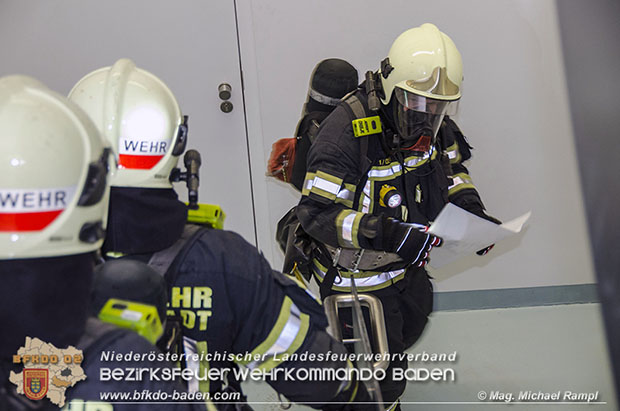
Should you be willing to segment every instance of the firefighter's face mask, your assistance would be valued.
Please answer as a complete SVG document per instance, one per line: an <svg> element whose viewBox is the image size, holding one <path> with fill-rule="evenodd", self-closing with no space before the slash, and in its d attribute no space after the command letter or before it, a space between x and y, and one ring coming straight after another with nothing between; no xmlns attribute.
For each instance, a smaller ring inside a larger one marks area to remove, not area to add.
<svg viewBox="0 0 620 411"><path fill-rule="evenodd" d="M444 101L421 96L398 87L394 87L394 95L396 99L393 103L393 115L399 138L398 147L405 150L427 152L434 140L443 119L444 115L453 115L456 111L457 101Z"/></svg>

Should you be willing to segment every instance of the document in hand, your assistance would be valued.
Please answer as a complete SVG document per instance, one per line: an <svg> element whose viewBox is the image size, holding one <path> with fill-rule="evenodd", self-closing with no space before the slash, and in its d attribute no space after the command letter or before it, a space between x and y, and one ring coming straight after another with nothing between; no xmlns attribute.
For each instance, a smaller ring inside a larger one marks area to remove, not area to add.
<svg viewBox="0 0 620 411"><path fill-rule="evenodd" d="M428 232L442 238L444 242L441 247L436 247L431 251L429 265L435 269L454 261L464 256L470 255L505 238L519 233L531 215L531 211L508 222L498 225L481 218L462 209L449 202L430 226Z"/></svg>

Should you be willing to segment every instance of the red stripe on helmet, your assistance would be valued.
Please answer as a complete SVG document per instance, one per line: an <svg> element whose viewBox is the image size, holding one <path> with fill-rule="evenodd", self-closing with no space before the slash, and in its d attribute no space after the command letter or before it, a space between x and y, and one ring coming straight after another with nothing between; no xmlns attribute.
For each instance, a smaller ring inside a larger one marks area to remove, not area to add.
<svg viewBox="0 0 620 411"><path fill-rule="evenodd" d="M18 213L0 213L0 232L5 231L15 232L28 231L39 231L44 229L51 223L61 214L63 210L54 210L52 211Z"/></svg>
<svg viewBox="0 0 620 411"><path fill-rule="evenodd" d="M135 155L119 154L119 167L129 169L150 169L154 167L163 157L163 155Z"/></svg>

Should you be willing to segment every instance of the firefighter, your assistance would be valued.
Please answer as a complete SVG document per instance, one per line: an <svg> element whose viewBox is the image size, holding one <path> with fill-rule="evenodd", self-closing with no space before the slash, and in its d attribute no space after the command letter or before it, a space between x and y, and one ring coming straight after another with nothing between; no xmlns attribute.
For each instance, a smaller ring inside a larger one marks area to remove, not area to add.
<svg viewBox="0 0 620 411"><path fill-rule="evenodd" d="M58 409L63 402L59 397L55 404L46 398L33 401L17 393L14 382L22 366L14 363L13 357L26 342L26 337L37 338L60 349L73 346L83 351L82 368L88 378L67 389L65 409L132 410L160 409L189 410L205 409L201 405L182 404L174 405L107 403L101 394L131 395L135 392L161 392L171 395L184 389L179 383L156 381L101 381L99 372L102 367L165 367L169 364L150 361L138 362L100 361L101 352L148 354L157 351L155 347L133 332L110 326L88 317L89 294L97 252L103 241L109 195L108 174L114 163L110 152L93 123L82 110L35 79L19 75L0 77L0 255L0 330L0 410ZM43 368L24 363L23 368ZM57 378L72 375L64 370ZM48 384L59 384L49 375ZM44 387L45 380L38 387Z"/></svg>
<svg viewBox="0 0 620 411"><path fill-rule="evenodd" d="M483 204L462 162L470 157L469 145L448 114L452 113L461 96L462 69L461 56L450 38L430 23L405 31L395 40L379 71L366 73L366 80L354 94L348 97L323 121L308 155L307 170L301 199L296 209L296 215L305 231L314 241L311 269L321 288L322 298L334 292L349 292L353 280L359 292L372 293L382 301L391 353L402 353L420 337L432 308L432 284L424 267L432 247L441 245L442 240L427 233L428 226L446 203L451 202L488 220L499 222L485 213ZM392 381L388 378L380 384L387 409L399 409L398 400L405 388L406 381ZM392 361L389 367L406 367L406 361ZM345 321L344 328L350 327L350 321Z"/></svg>
<svg viewBox="0 0 620 411"><path fill-rule="evenodd" d="M184 351L209 354L204 360L183 364L202 375L210 368L227 369L235 366L227 354L237 355L234 363L267 372L276 368L289 369L326 367L348 369L353 365L342 357L323 361L284 360L286 353L346 353L345 348L326 333L326 319L320 305L292 280L273 270L257 249L233 232L186 224L188 207L178 199L171 182L171 176L179 175L175 168L187 142L187 117L183 116L174 95L160 79L126 59L121 59L112 66L99 69L85 76L74 87L68 96L89 114L118 155L118 170L112 181L108 229L102 252L106 258L132 258L159 267L169 287L168 318L181 317ZM315 381L291 380L279 375L267 382L292 401L326 409L342 409L346 403L364 401L368 398L367 390L355 379ZM232 389L239 390L238 381L215 380L192 381L189 388L193 391L215 392ZM363 409L365 405L355 404L353 409Z"/></svg>

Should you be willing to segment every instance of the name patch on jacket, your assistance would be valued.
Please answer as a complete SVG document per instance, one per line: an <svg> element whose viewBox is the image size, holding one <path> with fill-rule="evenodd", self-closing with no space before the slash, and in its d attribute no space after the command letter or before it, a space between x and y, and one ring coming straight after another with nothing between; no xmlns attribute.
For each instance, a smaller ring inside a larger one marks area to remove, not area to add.
<svg viewBox="0 0 620 411"><path fill-rule="evenodd" d="M375 116L371 117L366 117L358 119L352 121L353 132L356 137L360 137L368 135L382 132L382 128L381 121L379 116Z"/></svg>
<svg viewBox="0 0 620 411"><path fill-rule="evenodd" d="M172 287L168 305L168 314L174 315L178 312L182 318L184 327L191 329L196 329L203 331L207 329L208 318L212 315L212 289L209 287L188 287Z"/></svg>

